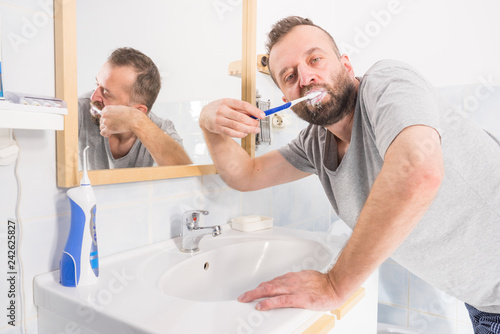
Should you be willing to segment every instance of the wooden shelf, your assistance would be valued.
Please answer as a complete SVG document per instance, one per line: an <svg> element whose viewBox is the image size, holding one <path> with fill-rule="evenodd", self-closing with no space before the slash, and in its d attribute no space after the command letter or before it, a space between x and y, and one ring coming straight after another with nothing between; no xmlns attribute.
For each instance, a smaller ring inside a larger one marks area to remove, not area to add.
<svg viewBox="0 0 500 334"><path fill-rule="evenodd" d="M64 130L64 114L67 114L67 109L63 108L36 106L23 105L11 103L4 101L0 101L0 128L19 129L50 130Z"/></svg>

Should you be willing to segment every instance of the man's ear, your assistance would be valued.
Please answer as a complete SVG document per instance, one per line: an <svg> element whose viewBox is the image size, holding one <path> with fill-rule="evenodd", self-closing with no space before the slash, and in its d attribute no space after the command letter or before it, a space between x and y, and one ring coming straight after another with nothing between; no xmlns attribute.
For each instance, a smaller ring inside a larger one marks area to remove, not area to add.
<svg viewBox="0 0 500 334"><path fill-rule="evenodd" d="M139 110L145 114L147 114L148 110L147 106L140 104L136 104L138 105L134 105L133 107Z"/></svg>
<svg viewBox="0 0 500 334"><path fill-rule="evenodd" d="M340 59L340 61L342 64L351 75L354 76L354 70L349 58L348 55L344 54L343 54Z"/></svg>
<svg viewBox="0 0 500 334"><path fill-rule="evenodd" d="M284 97L286 96L282 96L282 99L284 103L287 103L289 101Z"/></svg>

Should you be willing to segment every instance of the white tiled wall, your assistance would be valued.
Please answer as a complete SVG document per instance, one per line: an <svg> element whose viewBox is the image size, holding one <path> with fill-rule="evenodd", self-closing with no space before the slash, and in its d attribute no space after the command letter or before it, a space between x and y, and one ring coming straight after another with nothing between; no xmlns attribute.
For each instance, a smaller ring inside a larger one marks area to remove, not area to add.
<svg viewBox="0 0 500 334"><path fill-rule="evenodd" d="M379 299L378 318L379 322L387 323L411 328L420 333L439 334L466 333L474 333L464 304L449 296L412 274L395 262L389 259L379 268Z"/></svg>

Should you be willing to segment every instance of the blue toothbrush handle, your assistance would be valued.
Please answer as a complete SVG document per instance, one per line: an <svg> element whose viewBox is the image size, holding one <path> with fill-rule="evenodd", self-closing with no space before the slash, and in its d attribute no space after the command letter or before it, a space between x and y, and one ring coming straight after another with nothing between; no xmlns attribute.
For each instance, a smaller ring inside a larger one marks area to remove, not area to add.
<svg viewBox="0 0 500 334"><path fill-rule="evenodd" d="M280 111L286 109L290 108L292 104L292 102L288 102L288 103L282 105L274 108L269 109L265 111L265 115L268 116L275 113ZM252 116L250 118L257 119L256 117Z"/></svg>

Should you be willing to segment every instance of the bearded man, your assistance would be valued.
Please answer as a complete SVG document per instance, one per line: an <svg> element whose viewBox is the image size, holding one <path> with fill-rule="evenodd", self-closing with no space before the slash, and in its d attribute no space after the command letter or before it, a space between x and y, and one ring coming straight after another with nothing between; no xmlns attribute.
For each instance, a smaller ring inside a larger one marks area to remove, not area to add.
<svg viewBox="0 0 500 334"><path fill-rule="evenodd" d="M80 165L82 165L82 152L85 147L89 146L88 155L89 169L107 169L120 168L180 165L191 164L191 160L182 146L182 140L171 121L159 117L151 111L161 88L161 79L158 69L152 60L142 52L132 48L118 48L112 52L97 74L96 79L96 89L79 98L79 141Z"/></svg>
<svg viewBox="0 0 500 334"><path fill-rule="evenodd" d="M288 145L256 158L251 158L230 137L241 137L259 132L258 121L251 117L264 118L264 113L248 103L230 99L215 101L205 107L199 121L218 172L228 185L240 191L252 191L293 181L316 173L337 215L354 231L330 272L305 271L289 273L262 284L240 296L238 301L247 302L263 298L255 306L259 310L287 307L295 307L326 311L335 309L344 303L369 276L389 257L421 278L465 303L477 333L500 333L500 230L500 143L491 135L440 101L432 86L414 69L403 63L390 60L379 61L360 78L355 77L353 67L346 55L341 55L332 36L306 18L288 17L276 23L269 34L268 50L270 74L284 95L283 101L292 101L311 92L321 92L314 99L298 104L291 109L310 124Z"/></svg>

